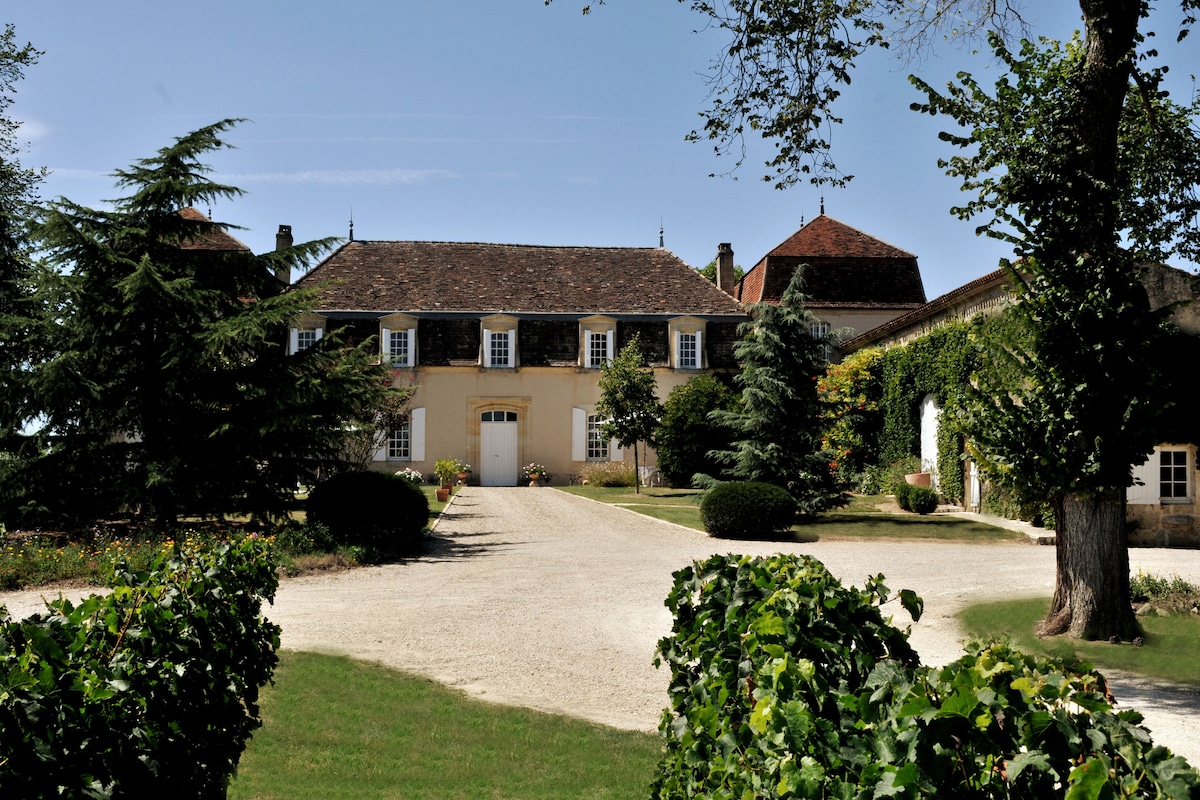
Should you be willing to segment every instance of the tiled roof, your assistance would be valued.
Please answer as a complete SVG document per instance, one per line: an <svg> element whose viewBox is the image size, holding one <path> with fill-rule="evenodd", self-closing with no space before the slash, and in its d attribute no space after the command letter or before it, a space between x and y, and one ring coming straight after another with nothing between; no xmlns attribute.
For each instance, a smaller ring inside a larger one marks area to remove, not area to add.
<svg viewBox="0 0 1200 800"><path fill-rule="evenodd" d="M925 302L924 288L915 256L823 214L810 222L765 256L746 274L738 288L738 297L744 302L779 302L798 265L807 265L805 291L813 307L825 304L838 307L891 308L913 308Z"/></svg>
<svg viewBox="0 0 1200 800"><path fill-rule="evenodd" d="M995 293L998 287L1008 284L1009 279L1008 274L1003 268L987 274L938 297L906 314L893 319L863 333L839 343L839 349L846 353L852 352L874 344L897 332L917 326L944 311L975 296L980 296Z"/></svg>
<svg viewBox="0 0 1200 800"><path fill-rule="evenodd" d="M250 248L235 237L218 227L214 227L199 237L187 241L180 246L184 249L189 250L224 251L243 251L250 252ZM190 221L211 222L209 218L197 209L189 207L182 209L179 213L181 217Z"/></svg>
<svg viewBox="0 0 1200 800"><path fill-rule="evenodd" d="M662 248L576 247L406 241L348 241L297 282L299 286L326 284L317 307L325 311L450 312L685 314L742 314L739 304L672 253Z"/></svg>
<svg viewBox="0 0 1200 800"><path fill-rule="evenodd" d="M915 255L880 240L829 216L822 214L811 221L770 252L767 256L794 256L808 258L910 259L916 259Z"/></svg>

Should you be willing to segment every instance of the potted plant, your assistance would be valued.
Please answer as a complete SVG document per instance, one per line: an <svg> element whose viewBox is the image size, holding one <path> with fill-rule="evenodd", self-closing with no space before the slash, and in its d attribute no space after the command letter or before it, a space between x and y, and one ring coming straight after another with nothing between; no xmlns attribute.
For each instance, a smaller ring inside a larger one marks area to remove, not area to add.
<svg viewBox="0 0 1200 800"><path fill-rule="evenodd" d="M524 467L522 471L524 475L529 481L529 486L540 486L542 482L549 480L549 474L544 466L536 463L530 463Z"/></svg>
<svg viewBox="0 0 1200 800"><path fill-rule="evenodd" d="M458 481L458 485L464 485L466 484L472 470L470 465L459 461L459 469L457 473Z"/></svg>
<svg viewBox="0 0 1200 800"><path fill-rule="evenodd" d="M413 484L419 486L424 483L424 476L418 471L409 467L396 472L396 474Z"/></svg>
<svg viewBox="0 0 1200 800"><path fill-rule="evenodd" d="M460 466L462 462L455 458L445 458L436 460L434 471L443 489L450 489L453 480L460 470Z"/></svg>

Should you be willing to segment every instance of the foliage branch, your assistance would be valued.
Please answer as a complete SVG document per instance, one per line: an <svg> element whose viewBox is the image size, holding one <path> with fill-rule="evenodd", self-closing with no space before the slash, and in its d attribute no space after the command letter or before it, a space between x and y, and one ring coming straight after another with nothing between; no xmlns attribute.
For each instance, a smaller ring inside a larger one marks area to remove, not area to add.
<svg viewBox="0 0 1200 800"><path fill-rule="evenodd" d="M1005 643L968 643L965 656L942 668L921 667L903 632L882 614L891 594L878 575L861 588L843 587L818 561L806 556L753 557L717 555L678 571L666 602L675 617L672 634L659 643L658 662L671 669L670 700L659 727L667 745L651 793L652 798L925 797L986 798L1131 798L1194 797L1200 790L1200 774L1166 748L1154 746L1136 711L1115 712L1105 680L1088 666L1022 654ZM902 590L900 602L916 620L923 609L919 597Z"/></svg>
<svg viewBox="0 0 1200 800"><path fill-rule="evenodd" d="M114 571L108 595L89 597L77 605L64 598L49 602L45 612L16 621L0 606L0 793L7 797L139 798L143 797L222 798L251 732L261 725L258 704L259 689L272 679L281 629L261 616L262 601L272 602L279 578L266 540L247 538L201 549L182 546L161 555L146 572Z"/></svg>

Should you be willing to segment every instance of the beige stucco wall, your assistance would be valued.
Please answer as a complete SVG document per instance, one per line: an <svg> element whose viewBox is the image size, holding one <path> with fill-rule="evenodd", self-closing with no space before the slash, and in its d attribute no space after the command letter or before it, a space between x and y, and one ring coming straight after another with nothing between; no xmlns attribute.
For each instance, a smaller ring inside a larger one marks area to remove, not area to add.
<svg viewBox="0 0 1200 800"><path fill-rule="evenodd" d="M490 409L518 412L518 465L539 462L551 472L552 482L560 485L579 473L584 463L572 460L572 408L593 409L599 398L599 370L570 367L521 367L513 369L488 369L473 367L423 367L395 372L397 385L416 385L411 408L425 408L425 459L421 461L398 461L374 462L372 468L396 471L409 466L429 476L438 458L457 458L477 466L480 459L479 414ZM655 369L657 393L661 401L700 370ZM656 454L648 447L643 464L656 464ZM632 467L633 453L626 448L625 459Z"/></svg>

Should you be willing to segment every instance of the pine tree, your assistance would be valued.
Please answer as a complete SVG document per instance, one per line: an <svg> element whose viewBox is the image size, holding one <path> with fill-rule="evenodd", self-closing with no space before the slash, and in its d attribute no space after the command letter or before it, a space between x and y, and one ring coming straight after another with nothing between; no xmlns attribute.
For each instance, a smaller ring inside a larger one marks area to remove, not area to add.
<svg viewBox="0 0 1200 800"><path fill-rule="evenodd" d="M302 266L329 247L328 239L256 257L225 232L233 226L211 221L194 208L242 194L238 189L209 181L201 156L227 146L220 136L238 121L225 120L183 136L154 156L116 173L119 186L129 191L110 211L92 210L61 199L49 206L34 233L58 270L66 296L53 358L37 371L37 389L55 446L21 474L26 519L87 520L98 515L135 513L166 529L182 515L213 515L241 511L271 517L285 511L298 482L318 470L344 466L345 438L356 420L369 419L391 391L369 341L355 348L344 347L335 333L296 355L285 355L288 325L316 302L313 292L288 290L273 274L278 266Z"/></svg>
<svg viewBox="0 0 1200 800"><path fill-rule="evenodd" d="M43 174L42 170L23 168L17 159L19 123L6 116L16 84L23 76L23 69L36 63L39 53L29 44L17 47L13 25L8 25L0 36L0 460L0 475L7 470L8 464L26 448L28 437L22 436L22 429L31 416L27 383L29 366L42 357L40 345L44 341L36 321L36 308L43 298L39 291L38 272L28 253L25 229L35 197L35 189Z"/></svg>
<svg viewBox="0 0 1200 800"><path fill-rule="evenodd" d="M640 492L640 475L637 445L642 442L652 445L662 411L656 395L656 380L641 350L639 337L635 335L612 362L603 365L599 382L601 397L596 406L596 413L607 420L602 427L603 435L616 440L622 447L633 447L635 466L635 493Z"/></svg>
<svg viewBox="0 0 1200 800"><path fill-rule="evenodd" d="M797 270L778 305L761 302L750 308L752 320L738 328L742 338L734 352L743 370L734 378L742 393L741 411L712 411L712 419L732 430L735 441L731 450L717 451L712 455L738 479L771 483L789 490L803 513L816 513L845 504L846 496L837 486L828 455L821 450L821 410L817 380L824 373L825 352L833 334L814 335L817 319L805 306L802 268Z"/></svg>

